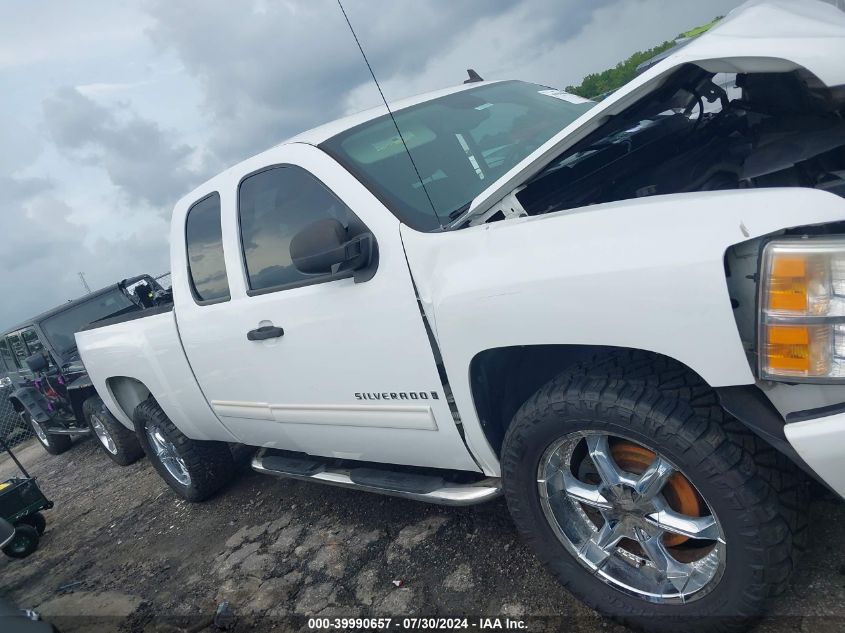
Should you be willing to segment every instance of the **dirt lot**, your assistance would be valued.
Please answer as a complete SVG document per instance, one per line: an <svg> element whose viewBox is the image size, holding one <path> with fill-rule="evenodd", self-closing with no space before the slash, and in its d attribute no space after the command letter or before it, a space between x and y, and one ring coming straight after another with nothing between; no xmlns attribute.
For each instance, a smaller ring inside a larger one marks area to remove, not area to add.
<svg viewBox="0 0 845 633"><path fill-rule="evenodd" d="M18 451L56 507L47 513L48 527L38 551L23 562L0 557L0 594L25 607L35 608L65 631L177 631L210 616L219 600L228 600L239 617L238 630L286 630L306 627L304 616L470 615L526 618L529 630L625 631L582 606L556 584L519 540L502 500L473 508L453 509L254 474L245 467L240 478L213 500L193 506L180 500L164 485L145 459L125 469L113 465L90 439L61 456L48 456L34 441ZM757 631L840 631L845 629L845 552L842 545L845 505L821 498L812 505L813 543L787 595L771 606L776 616L757 626ZM9 459L1 459L0 480L15 472Z"/></svg>

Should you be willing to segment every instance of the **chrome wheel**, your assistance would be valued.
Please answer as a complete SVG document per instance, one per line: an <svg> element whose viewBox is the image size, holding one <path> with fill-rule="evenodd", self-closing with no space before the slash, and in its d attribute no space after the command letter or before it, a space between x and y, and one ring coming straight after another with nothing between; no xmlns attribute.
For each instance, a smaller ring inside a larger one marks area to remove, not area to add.
<svg viewBox="0 0 845 633"><path fill-rule="evenodd" d="M699 599L711 591L722 577L725 568L726 542L717 517L700 493L675 465L664 457L626 437L595 432L576 432L565 436L548 447L539 462L537 480L543 512L561 542L580 563L606 583L626 593L654 603L684 603Z"/></svg>
<svg viewBox="0 0 845 633"><path fill-rule="evenodd" d="M150 444L158 459L174 479L184 486L189 486L191 483L191 478L186 465L182 458L178 454L176 447L168 440L157 426L151 425L147 425L145 428Z"/></svg>
<svg viewBox="0 0 845 633"><path fill-rule="evenodd" d="M29 422L35 433L41 442L46 445L49 445L50 443L48 436L41 424L31 417L23 413L20 413L21 418L26 422Z"/></svg>
<svg viewBox="0 0 845 633"><path fill-rule="evenodd" d="M118 450L113 438L103 421L100 414L94 414L90 416L90 424L101 443L108 452L116 456Z"/></svg>

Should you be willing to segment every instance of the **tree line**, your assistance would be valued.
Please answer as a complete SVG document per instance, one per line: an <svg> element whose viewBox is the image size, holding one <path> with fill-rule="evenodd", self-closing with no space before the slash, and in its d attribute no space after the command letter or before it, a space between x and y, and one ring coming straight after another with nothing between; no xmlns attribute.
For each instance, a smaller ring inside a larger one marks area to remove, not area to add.
<svg viewBox="0 0 845 633"><path fill-rule="evenodd" d="M594 99L617 89L635 77L637 67L644 62L675 46L678 40L697 36L708 30L724 16L719 16L710 22L680 34L673 40L668 40L653 48L643 51L636 52L614 67L601 72L587 75L578 86L567 86L565 91L587 98Z"/></svg>

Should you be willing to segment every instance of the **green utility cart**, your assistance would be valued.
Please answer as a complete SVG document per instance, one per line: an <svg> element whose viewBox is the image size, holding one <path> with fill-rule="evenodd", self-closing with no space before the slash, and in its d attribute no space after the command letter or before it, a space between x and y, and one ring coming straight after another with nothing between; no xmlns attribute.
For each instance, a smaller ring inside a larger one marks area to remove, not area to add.
<svg viewBox="0 0 845 633"><path fill-rule="evenodd" d="M52 508L54 504L44 496L34 479L29 474L6 443L4 439L0 437L0 445L9 455L21 472L22 477L14 477L0 483L0 516L15 527L15 535L2 549L7 556L14 558L24 558L37 549L40 537L46 529L46 520L41 511Z"/></svg>

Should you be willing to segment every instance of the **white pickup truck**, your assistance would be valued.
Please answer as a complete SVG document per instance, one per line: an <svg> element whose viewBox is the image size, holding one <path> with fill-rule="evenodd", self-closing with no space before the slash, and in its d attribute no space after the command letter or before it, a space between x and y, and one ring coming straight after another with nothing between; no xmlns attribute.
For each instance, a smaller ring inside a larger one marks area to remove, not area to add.
<svg viewBox="0 0 845 633"><path fill-rule="evenodd" d="M174 305L103 323L77 334L78 349L96 389L125 432L133 429L162 478L185 499L202 501L232 477L232 442L259 447L252 464L259 472L446 504L476 504L503 493L515 522L536 553L570 590L600 611L653 630L720 631L739 629L783 588L808 537L807 496L813 478L841 496L845 488L845 14L819 2L748 3L598 104L550 88L516 81L472 83L399 102L340 120L302 134L220 173L182 199L173 212L171 242Z"/></svg>

